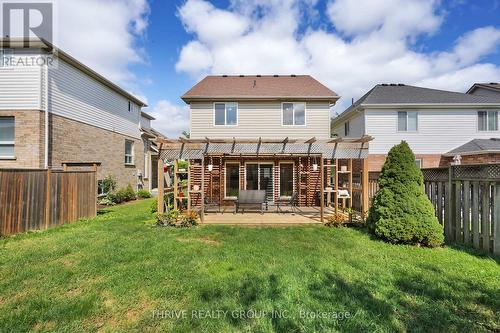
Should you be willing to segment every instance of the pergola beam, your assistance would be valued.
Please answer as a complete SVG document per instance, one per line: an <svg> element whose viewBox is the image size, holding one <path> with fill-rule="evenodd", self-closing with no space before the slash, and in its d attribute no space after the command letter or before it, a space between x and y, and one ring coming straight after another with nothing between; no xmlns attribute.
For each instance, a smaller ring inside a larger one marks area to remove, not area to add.
<svg viewBox="0 0 500 333"><path fill-rule="evenodd" d="M316 137L313 137L308 140L304 142L306 143L309 144L311 144L317 141Z"/></svg>

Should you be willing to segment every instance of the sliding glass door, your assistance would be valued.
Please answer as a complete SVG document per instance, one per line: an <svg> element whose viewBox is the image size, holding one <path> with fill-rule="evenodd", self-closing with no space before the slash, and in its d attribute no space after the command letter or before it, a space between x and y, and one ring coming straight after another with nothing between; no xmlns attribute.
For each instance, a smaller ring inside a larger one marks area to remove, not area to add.
<svg viewBox="0 0 500 333"><path fill-rule="evenodd" d="M245 182L247 190L265 190L268 202L274 202L273 186L274 182L273 175L273 163L247 163L246 166L246 182Z"/></svg>

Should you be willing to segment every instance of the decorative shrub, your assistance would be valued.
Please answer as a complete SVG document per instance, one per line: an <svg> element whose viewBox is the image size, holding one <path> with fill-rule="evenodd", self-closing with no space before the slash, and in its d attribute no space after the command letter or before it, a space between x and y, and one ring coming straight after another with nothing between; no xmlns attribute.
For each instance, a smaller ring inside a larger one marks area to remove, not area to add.
<svg viewBox="0 0 500 333"><path fill-rule="evenodd" d="M333 214L327 217L327 221L325 224L325 226L332 227L341 227L345 225L347 221L347 217L344 215L340 213Z"/></svg>
<svg viewBox="0 0 500 333"><path fill-rule="evenodd" d="M99 205L108 206L114 206L115 204L114 202L107 197L103 197L105 198L100 199L98 202Z"/></svg>
<svg viewBox="0 0 500 333"><path fill-rule="evenodd" d="M131 185L128 185L128 187L123 189L119 189L119 190L115 192L111 192L105 197L109 200L115 203L115 204L119 204L123 202L131 201L136 199L135 191L133 189Z"/></svg>
<svg viewBox="0 0 500 333"><path fill-rule="evenodd" d="M150 198L152 197L151 193L147 190L142 189L137 192L137 197L145 199Z"/></svg>
<svg viewBox="0 0 500 333"><path fill-rule="evenodd" d="M171 210L166 213L158 214L157 215L157 225L162 226L176 226L179 218L179 211L177 210Z"/></svg>
<svg viewBox="0 0 500 333"><path fill-rule="evenodd" d="M182 227L187 228L195 226L198 224L198 219L199 217L197 213L193 211L189 211L185 213L180 217L180 219L179 226Z"/></svg>
<svg viewBox="0 0 500 333"><path fill-rule="evenodd" d="M102 189L102 193L109 193L115 190L117 184L117 180L111 175L106 176L101 182Z"/></svg>
<svg viewBox="0 0 500 333"><path fill-rule="evenodd" d="M380 189L374 197L367 221L369 229L377 236L392 243L411 244L419 244L431 247L440 246L443 242L443 227L439 224L434 212L434 208L424 192L423 177L420 169L416 166L414 155L407 143L403 141L398 145L393 147L390 151L381 172L379 183Z"/></svg>

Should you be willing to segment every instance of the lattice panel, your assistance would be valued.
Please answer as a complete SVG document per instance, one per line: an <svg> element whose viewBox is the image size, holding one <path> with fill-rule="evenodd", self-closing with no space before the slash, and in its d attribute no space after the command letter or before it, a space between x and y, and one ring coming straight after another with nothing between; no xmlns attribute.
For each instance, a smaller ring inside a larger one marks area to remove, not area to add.
<svg viewBox="0 0 500 333"><path fill-rule="evenodd" d="M458 179L481 180L500 180L500 164L487 164L485 165L467 165L453 166L452 170L453 179Z"/></svg>
<svg viewBox="0 0 500 333"><path fill-rule="evenodd" d="M448 168L433 168L431 169L422 169L423 176L425 181L447 181L448 179L449 174L448 172Z"/></svg>

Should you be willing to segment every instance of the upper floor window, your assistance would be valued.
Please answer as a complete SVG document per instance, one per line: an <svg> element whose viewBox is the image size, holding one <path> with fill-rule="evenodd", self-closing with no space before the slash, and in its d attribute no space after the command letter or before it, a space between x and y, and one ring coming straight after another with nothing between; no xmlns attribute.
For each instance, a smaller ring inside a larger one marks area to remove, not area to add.
<svg viewBox="0 0 500 333"><path fill-rule="evenodd" d="M419 158L417 159L415 159L415 163L418 168L422 168L423 164L423 159Z"/></svg>
<svg viewBox="0 0 500 333"><path fill-rule="evenodd" d="M14 54L13 49L0 49L0 67L4 67L11 66L13 54Z"/></svg>
<svg viewBox="0 0 500 333"><path fill-rule="evenodd" d="M350 125L349 121L348 121L344 123L344 134L345 136L349 136L350 134Z"/></svg>
<svg viewBox="0 0 500 333"><path fill-rule="evenodd" d="M282 125L287 126L304 126L306 123L306 104L302 102L298 103L287 103L282 103Z"/></svg>
<svg viewBox="0 0 500 333"><path fill-rule="evenodd" d="M478 111L478 130L481 131L497 131L498 129L498 112L496 111Z"/></svg>
<svg viewBox="0 0 500 333"><path fill-rule="evenodd" d="M217 126L234 126L238 124L238 104L234 102L228 102L224 103L214 103L214 124Z"/></svg>
<svg viewBox="0 0 500 333"><path fill-rule="evenodd" d="M418 129L418 113L414 111L399 111L398 114L398 131L403 132L416 132Z"/></svg>
<svg viewBox="0 0 500 333"><path fill-rule="evenodd" d="M14 158L15 134L15 117L0 117L0 158Z"/></svg>
<svg viewBox="0 0 500 333"><path fill-rule="evenodd" d="M126 140L125 143L125 164L129 165L133 165L134 160L134 156L133 151L134 142L129 140Z"/></svg>

